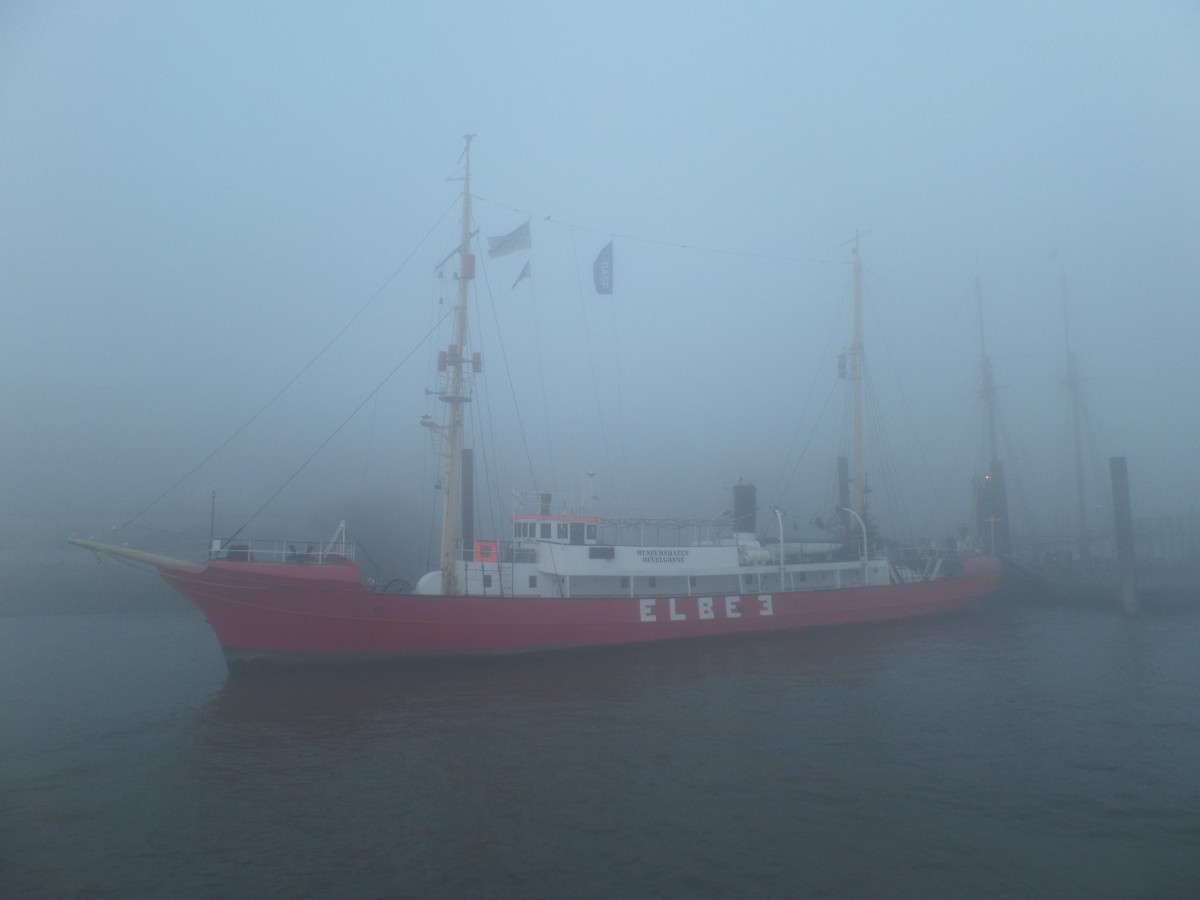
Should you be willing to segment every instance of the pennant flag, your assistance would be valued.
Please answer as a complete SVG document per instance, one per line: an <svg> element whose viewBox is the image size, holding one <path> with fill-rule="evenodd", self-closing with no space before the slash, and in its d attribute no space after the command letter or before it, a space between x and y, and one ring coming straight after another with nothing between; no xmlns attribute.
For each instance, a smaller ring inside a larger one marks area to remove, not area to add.
<svg viewBox="0 0 1200 900"><path fill-rule="evenodd" d="M488 236L488 253L490 258L504 255L531 247L529 222L527 221L513 231L505 235L497 237Z"/></svg>
<svg viewBox="0 0 1200 900"><path fill-rule="evenodd" d="M599 253L594 263L593 270L595 289L597 293L611 295L613 291L613 246L611 241Z"/></svg>
<svg viewBox="0 0 1200 900"><path fill-rule="evenodd" d="M520 282L531 277L531 269L530 262L527 261L510 289L514 289Z"/></svg>

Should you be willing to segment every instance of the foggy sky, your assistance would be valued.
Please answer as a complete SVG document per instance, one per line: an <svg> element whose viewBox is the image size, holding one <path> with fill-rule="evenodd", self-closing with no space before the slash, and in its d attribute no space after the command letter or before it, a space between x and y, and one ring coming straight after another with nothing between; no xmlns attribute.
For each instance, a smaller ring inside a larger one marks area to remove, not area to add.
<svg viewBox="0 0 1200 900"><path fill-rule="evenodd" d="M147 516L151 522L205 511L213 490L232 519L257 508L412 349L417 353L296 480L278 502L337 516L362 495L387 493L424 512L438 474L419 416L440 411L424 393L448 329L421 343L455 288L433 272L457 242L456 167L464 133L473 133L475 216L481 235L502 234L532 216L533 250L480 263L474 323L487 368L472 415L486 483L503 502L512 488L578 489L590 470L604 502L720 513L738 476L758 481L762 505L782 504L802 521L828 508L843 405L836 379L837 353L849 343L850 240L862 230L870 369L893 461L920 526L937 532L969 517L969 480L980 463L978 275L982 285L986 339L998 375L1011 473L1047 520L1056 514L1066 461L1063 282L1099 460L1127 454L1137 515L1195 512L1200 305L1200 10L1182 2L595 4L4 3L0 17L0 296L2 300L0 518L121 521L150 502L230 435L312 359L370 298L366 311L277 404ZM597 298L590 284L592 258L611 239L615 245L616 294ZM534 279L509 289L526 258Z"/></svg>

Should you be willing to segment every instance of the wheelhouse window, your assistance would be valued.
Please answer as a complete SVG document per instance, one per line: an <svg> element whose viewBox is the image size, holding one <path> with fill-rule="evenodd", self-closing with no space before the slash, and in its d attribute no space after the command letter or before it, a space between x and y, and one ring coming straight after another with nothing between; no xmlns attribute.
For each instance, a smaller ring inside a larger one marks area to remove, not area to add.
<svg viewBox="0 0 1200 900"><path fill-rule="evenodd" d="M551 539L551 527L550 523L541 523L540 528L540 538L547 540Z"/></svg>

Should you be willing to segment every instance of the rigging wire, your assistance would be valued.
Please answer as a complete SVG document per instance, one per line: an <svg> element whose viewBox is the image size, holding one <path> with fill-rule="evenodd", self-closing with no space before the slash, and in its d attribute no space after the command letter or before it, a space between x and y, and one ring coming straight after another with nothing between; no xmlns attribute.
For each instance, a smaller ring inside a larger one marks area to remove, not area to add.
<svg viewBox="0 0 1200 900"><path fill-rule="evenodd" d="M920 432L916 425L891 347L887 342L881 340L885 358L892 373L892 380L896 385L904 418L912 433L918 456L933 498L935 508L944 512L945 508L938 483L930 469L930 456L921 442ZM890 475L897 482L891 488L896 496L891 499L900 505L893 513L905 528L912 532L912 524L902 495L901 482L895 469L895 460L889 455L882 461L889 467ZM867 303L878 334L887 334L874 303ZM885 453L889 452L883 430L877 426L877 442ZM874 392L874 383L869 383L870 397L878 416L879 402ZM944 531L947 523L943 521L942 526Z"/></svg>
<svg viewBox="0 0 1200 900"><path fill-rule="evenodd" d="M473 372L470 376L471 396L481 401L471 405L476 448L479 454L475 457L476 471L482 471L484 480L484 495L487 501L488 517L493 537L497 534L496 495L500 479L498 470L499 456L496 450L492 403L486 380L477 378ZM473 318L468 321L476 333L472 345L484 349L481 324ZM476 307L479 307L478 286L476 292ZM475 492L478 496L478 482L474 481ZM503 577L499 588L503 594ZM486 413L487 429L483 426ZM491 298L490 284L488 284L488 293ZM480 518L475 511L476 522ZM472 501L472 511L476 507ZM487 445L490 440L490 453ZM484 278L487 282L485 270Z"/></svg>
<svg viewBox="0 0 1200 900"><path fill-rule="evenodd" d="M537 486L537 478L522 417L511 366L507 354L495 301L495 294L491 288L486 262L481 262L480 269L483 274L504 369L511 394L515 416L527 464L530 472L531 484ZM559 575L557 567L557 560L553 555L551 559L555 578L561 595L563 588L563 581ZM490 429L493 446L492 454L498 465L498 455L495 449L495 429L493 425ZM493 531L497 535L495 515L493 510ZM491 415L490 392L489 392L489 424ZM479 306L477 291L476 306ZM497 473L497 490L499 480Z"/></svg>
<svg viewBox="0 0 1200 900"><path fill-rule="evenodd" d="M1005 486L1009 496L1010 530L1014 535L1022 532L1027 535L1037 535L1042 529L1043 523L1039 514L1035 511L1027 480L1023 475L1031 471L1025 445L1011 438L1003 407L996 405L996 411L1005 475Z"/></svg>
<svg viewBox="0 0 1200 900"><path fill-rule="evenodd" d="M273 396L230 435L190 470L114 531L126 528L156 505L209 462L256 420L299 380L303 374L317 362L349 329L365 312L405 267L438 227L457 201L448 207L399 265L332 338L285 384Z"/></svg>
<svg viewBox="0 0 1200 900"><path fill-rule="evenodd" d="M363 466L363 470L359 492L360 497L365 495L367 478L369 469L375 429L378 405L378 395L376 394L372 408L371 419L368 434L367 444Z"/></svg>
<svg viewBox="0 0 1200 900"><path fill-rule="evenodd" d="M777 495L780 499L775 505L781 506L785 504L785 500L801 464L818 433L820 425L824 420L832 400L837 391L837 384L835 380L831 385L820 408L817 412L812 425L802 447L800 449L791 471L788 475L782 489ZM812 392L810 388L810 400ZM805 403L807 408L808 399Z"/></svg>
<svg viewBox="0 0 1200 900"><path fill-rule="evenodd" d="M1082 474L1074 473L1075 461L1063 465L1060 484L1061 497L1060 502L1067 524L1059 528L1065 533L1072 534L1078 530L1078 525L1072 521L1077 512L1079 479L1082 479L1084 510L1084 535L1073 534L1076 540L1084 536L1096 537L1098 524L1092 515L1098 508L1111 507L1111 484L1099 451L1100 444L1083 390L1084 378L1076 376L1073 381L1067 380L1067 411L1063 444L1070 451L1061 453L1062 459L1075 460L1075 437L1071 418L1076 407L1078 412L1081 448L1078 461L1082 468Z"/></svg>
<svg viewBox="0 0 1200 900"><path fill-rule="evenodd" d="M776 495L779 499L776 505L783 506L789 491L807 451L816 435L818 427L836 389L836 381L826 398L792 467L791 472L785 475L781 471L777 485ZM819 379L815 378L809 380L809 389L800 410L787 452L782 463L785 472L787 464L795 452L802 425L816 391L816 386ZM818 372L823 371L838 328L838 322L847 302L848 293L844 293L834 325L830 330L818 366ZM782 487L778 486L781 481Z"/></svg>
<svg viewBox="0 0 1200 900"><path fill-rule="evenodd" d="M587 226L556 219L549 215L544 215L489 199L473 193L473 198L496 207L569 228L573 231L577 230L616 237L633 242L701 252L767 260L804 263L825 264L840 262L835 260L798 257L751 252L688 244Z"/></svg>
<svg viewBox="0 0 1200 900"><path fill-rule="evenodd" d="M531 267L531 273L528 279L530 303L533 314L532 321L535 342L536 364L540 387L546 437L546 449L550 472L551 490L557 494L557 480L553 449L553 440L549 408L545 361L545 357L542 351L540 322L541 318L537 304L537 283Z"/></svg>
<svg viewBox="0 0 1200 900"><path fill-rule="evenodd" d="M202 535L189 533L138 524L132 524L130 527L159 534L171 535L179 537L187 538L192 541L199 540L207 540L208 535Z"/></svg>
<svg viewBox="0 0 1200 900"><path fill-rule="evenodd" d="M565 227L571 232L572 245L575 256L577 283L579 279L579 261L575 231L583 231L640 243L693 251L749 258L799 263L826 264L842 264L836 260L750 252L671 241L572 223L488 198L472 193L474 199L498 208ZM603 420L603 410L599 406L599 386L597 381L585 306L584 311L584 327L593 379L593 385L597 393L598 409L607 465L612 479L612 465L607 433ZM619 447L622 463L624 463L623 412L619 403L618 410ZM619 363L617 369L617 391L619 400L621 389ZM793 449L798 438L799 424L792 440ZM540 335L535 331L535 340L540 341ZM582 305L583 292L580 286L579 291ZM614 307L614 334L616 325L616 316ZM622 465L622 471L627 479L626 468ZM786 482L790 486L792 476ZM543 398L545 389L543 379Z"/></svg>
<svg viewBox="0 0 1200 900"><path fill-rule="evenodd" d="M431 431L430 440L423 442L421 486L430 485L430 509L438 508L437 494L440 484L436 459L432 461L435 474L431 483L428 479L431 457L431 453L436 456L433 435ZM430 310L430 322L438 321L437 310L446 310L444 272L439 268L436 272L436 293L437 303ZM427 517L429 527L423 568L427 571L433 567L433 543L437 526L436 517L431 515ZM435 351L430 341L427 345L426 368L427 373L432 371Z"/></svg>
<svg viewBox="0 0 1200 900"><path fill-rule="evenodd" d="M893 522L893 528L900 528L912 533L912 527L892 453L887 442L887 431L883 426L882 405L877 394L869 363L865 356L861 361L862 384L868 421L864 423L872 436L874 480L864 470L864 496L879 492L879 503L887 507L876 511L888 513ZM847 390L842 393L843 413L838 440L839 456L847 456L851 438L853 391ZM867 298L865 290L862 298L876 318L876 327L882 332L874 306L866 302ZM878 525L878 517L868 515L864 516L870 528ZM901 403L907 414L907 402L901 387ZM890 349L884 343L885 354L891 362ZM868 501L868 511L873 510L877 504ZM842 307L847 303L844 296Z"/></svg>
<svg viewBox="0 0 1200 900"><path fill-rule="evenodd" d="M625 436L623 420L623 404L621 376L623 370L620 361L620 350L621 342L618 330L617 303L608 303L612 316L612 324L614 363L613 373L615 378L617 401L618 448L620 456L620 470L622 474L622 485L623 495L626 499L629 495L628 482L628 467L626 462L625 445ZM585 507L589 499L585 497L584 501Z"/></svg>
<svg viewBox="0 0 1200 900"><path fill-rule="evenodd" d="M338 426L301 464L257 510L227 540L233 540L261 514L279 495L346 426L368 402L372 400L378 393L436 331L442 322L452 314L448 311L389 372L383 379L355 408Z"/></svg>
<svg viewBox="0 0 1200 900"><path fill-rule="evenodd" d="M504 538L498 527L497 505L501 502L498 493L501 480L499 469L499 458L496 447L495 435L496 431L493 420L493 407L489 391L484 380L477 380L479 387L476 395L484 401L476 412L476 428L479 434L480 449L484 451L482 460L488 513L488 521L491 527L490 533L493 538ZM482 420L485 411L488 425L485 432ZM488 453L484 438L486 434L491 446Z"/></svg>
<svg viewBox="0 0 1200 900"><path fill-rule="evenodd" d="M577 285L577 292L580 302L589 367L597 406L598 420L610 483L616 484L613 469L599 386L597 377L586 305L580 273L579 258L574 226L570 232L572 241L573 259Z"/></svg>
<svg viewBox="0 0 1200 900"><path fill-rule="evenodd" d="M864 379L866 386L868 416L876 436L874 443L877 448L877 468L881 505L886 504L884 511L888 513L892 530L904 539L913 540L918 536L913 528L908 504L904 492L904 482L899 475L895 457L887 436L888 430L883 427L882 405L875 384L868 367L864 366Z"/></svg>
<svg viewBox="0 0 1200 900"><path fill-rule="evenodd" d="M529 447L526 430L521 416L520 407L510 364L500 327L500 323L489 281L488 292L500 351L513 402L514 412L526 460L529 467L532 483L536 485L536 478L535 469ZM487 282L487 267L483 264L484 278Z"/></svg>

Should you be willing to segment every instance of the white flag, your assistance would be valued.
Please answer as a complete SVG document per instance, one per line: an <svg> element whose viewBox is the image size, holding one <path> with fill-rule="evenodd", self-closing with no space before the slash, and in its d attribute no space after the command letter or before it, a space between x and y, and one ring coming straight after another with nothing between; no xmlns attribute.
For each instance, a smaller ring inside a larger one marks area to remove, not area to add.
<svg viewBox="0 0 1200 900"><path fill-rule="evenodd" d="M488 236L488 253L490 258L504 255L524 249L529 249L531 245L529 221L527 221L513 231L505 235L497 237Z"/></svg>

